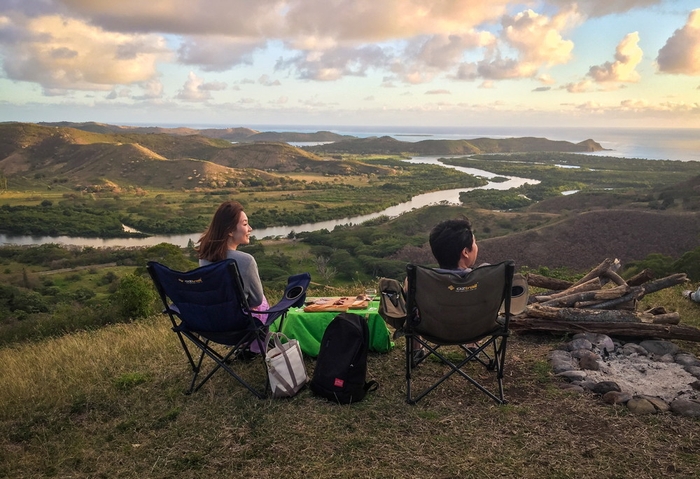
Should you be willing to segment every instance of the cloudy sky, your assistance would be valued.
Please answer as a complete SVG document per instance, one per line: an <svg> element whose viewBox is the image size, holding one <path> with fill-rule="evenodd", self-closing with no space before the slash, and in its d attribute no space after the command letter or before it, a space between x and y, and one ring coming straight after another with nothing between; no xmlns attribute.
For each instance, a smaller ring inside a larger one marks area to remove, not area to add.
<svg viewBox="0 0 700 479"><path fill-rule="evenodd" d="M94 121L119 124L202 125L345 125L687 127L700 129L700 8L697 0L481 0L0 0L0 121Z"/></svg>

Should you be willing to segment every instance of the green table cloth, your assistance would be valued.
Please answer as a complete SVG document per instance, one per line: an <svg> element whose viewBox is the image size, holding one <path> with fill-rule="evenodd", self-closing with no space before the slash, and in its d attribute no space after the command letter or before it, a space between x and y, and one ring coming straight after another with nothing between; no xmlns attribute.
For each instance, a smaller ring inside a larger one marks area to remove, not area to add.
<svg viewBox="0 0 700 479"><path fill-rule="evenodd" d="M318 357L321 341L326 328L331 321L340 313L336 312L304 312L303 308L291 308L283 322L282 331L289 339L297 339L304 354L313 357ZM370 303L367 309L347 311L364 317L368 323L370 338L370 351L379 352L388 352L393 346L391 339L391 334L384 320L378 313L378 301ZM279 320L269 328L273 331L279 331Z"/></svg>

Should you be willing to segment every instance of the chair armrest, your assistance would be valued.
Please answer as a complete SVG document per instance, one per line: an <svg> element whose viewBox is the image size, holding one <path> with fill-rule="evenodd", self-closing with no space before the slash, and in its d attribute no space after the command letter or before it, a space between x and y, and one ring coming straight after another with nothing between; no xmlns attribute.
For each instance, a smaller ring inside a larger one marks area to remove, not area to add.
<svg viewBox="0 0 700 479"><path fill-rule="evenodd" d="M309 273L300 273L302 274L293 275L288 278L288 283L285 289L282 299L277 303L266 310L262 311L253 311L257 314L267 314L267 319L264 324L270 324L286 312L290 308L303 306L306 295L306 291L310 283L311 277Z"/></svg>

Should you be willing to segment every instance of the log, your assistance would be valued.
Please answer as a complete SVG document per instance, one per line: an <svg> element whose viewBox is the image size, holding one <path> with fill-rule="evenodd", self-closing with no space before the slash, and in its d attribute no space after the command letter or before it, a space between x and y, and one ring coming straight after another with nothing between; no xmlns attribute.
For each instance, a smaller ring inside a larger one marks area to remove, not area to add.
<svg viewBox="0 0 700 479"><path fill-rule="evenodd" d="M572 286L571 282L554 278L551 278L533 273L527 273L526 277L528 285L530 286L543 288L549 290L554 290L559 291L567 289Z"/></svg>
<svg viewBox="0 0 700 479"><path fill-rule="evenodd" d="M677 312L670 313L661 314L653 315L648 315L642 312L640 315L641 320L645 323L662 324L671 324L676 325L680 323L680 314Z"/></svg>
<svg viewBox="0 0 700 479"><path fill-rule="evenodd" d="M571 306L578 302L597 300L611 302L607 300L615 300L625 296L630 293L630 288L626 285L613 288L579 292L551 300L541 304L544 306L557 307L566 307ZM637 294L641 294L641 290L637 293Z"/></svg>
<svg viewBox="0 0 700 479"><path fill-rule="evenodd" d="M570 333L587 332L604 334L615 337L646 338L681 340L700 342L700 330L690 326L623 322L619 323L601 322L582 322L554 321L546 319L526 317L518 317L510 319L509 328L517 333L534 332L555 332Z"/></svg>
<svg viewBox="0 0 700 479"><path fill-rule="evenodd" d="M628 293L623 296L599 303L595 305L588 306L588 308L597 310L604 309L612 309L631 301L633 302L639 299L644 296L644 292L641 286L632 287Z"/></svg>
<svg viewBox="0 0 700 479"><path fill-rule="evenodd" d="M615 272L611 268L603 273L603 277L610 279L612 281L619 286L628 284L624 279Z"/></svg>
<svg viewBox="0 0 700 479"><path fill-rule="evenodd" d="M560 308L545 306L536 303L527 307L527 317L533 317L566 322L642 322L636 312L621 310L600 310L569 308Z"/></svg>
<svg viewBox="0 0 700 479"><path fill-rule="evenodd" d="M637 307L637 301L630 301L626 303L617 304L613 309L620 310L627 310L636 311ZM596 309L591 307L595 305L601 304L601 301L587 301L581 302L574 303L573 307L578 308L587 308Z"/></svg>
<svg viewBox="0 0 700 479"><path fill-rule="evenodd" d="M595 277L600 277L603 273L609 269L615 264L619 264L619 259L606 258L602 263L585 275L571 286L576 286L585 282Z"/></svg>
<svg viewBox="0 0 700 479"><path fill-rule="evenodd" d="M627 280L627 284L631 286L638 286L651 280L655 278L654 274L650 269L645 269Z"/></svg>
<svg viewBox="0 0 700 479"><path fill-rule="evenodd" d="M595 290L600 289L601 287L600 279L596 277L588 281L577 286L568 288L562 291L554 293L547 295L535 296L534 299L537 302L545 302L579 292Z"/></svg>
<svg viewBox="0 0 700 479"><path fill-rule="evenodd" d="M641 286L644 291L644 295L652 293L657 291L684 283L689 281L685 273L678 273L663 278L645 283Z"/></svg>

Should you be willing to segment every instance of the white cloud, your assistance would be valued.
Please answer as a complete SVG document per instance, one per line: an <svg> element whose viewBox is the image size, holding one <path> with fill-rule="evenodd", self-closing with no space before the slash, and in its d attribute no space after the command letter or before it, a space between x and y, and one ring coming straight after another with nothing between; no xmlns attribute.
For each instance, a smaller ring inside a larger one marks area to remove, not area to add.
<svg viewBox="0 0 700 479"><path fill-rule="evenodd" d="M628 11L653 5L663 3L663 0L548 0L549 4L560 5L564 8L570 8L574 6L582 13L590 17L599 17L612 14L624 13Z"/></svg>
<svg viewBox="0 0 700 479"><path fill-rule="evenodd" d="M639 35L636 31L626 35L616 48L615 58L615 62L607 62L599 66L592 66L587 74L596 82L602 83L607 82L639 82L640 76L635 69L642 59L643 55L642 49L638 46L639 40Z"/></svg>
<svg viewBox="0 0 700 479"><path fill-rule="evenodd" d="M503 29L500 38L504 45L513 49L517 52L517 58L504 57L499 46L493 47L483 60L477 62L476 71L478 75L486 79L495 80L526 78L535 76L538 72L540 67L565 63L570 60L574 44L569 40L565 40L560 33L567 29L578 20L578 14L573 10L566 11L550 17L538 14L531 10L527 10L514 16L504 16L502 20ZM458 71L457 76L463 78L467 77L463 64Z"/></svg>
<svg viewBox="0 0 700 479"><path fill-rule="evenodd" d="M666 43L659 51L657 61L659 71L666 73L693 75L700 75L700 9L696 9L689 14L687 22L681 29L676 30Z"/></svg>
<svg viewBox="0 0 700 479"><path fill-rule="evenodd" d="M200 65L204 71L223 71L228 70L237 65L245 64L249 65L253 64L253 54L257 51L264 49L266 43L265 39L255 40L244 40L226 37L222 35L215 35L211 36L191 36L186 38L178 50L178 60L182 63L188 65Z"/></svg>
<svg viewBox="0 0 700 479"><path fill-rule="evenodd" d="M275 66L275 70L284 70L290 68L297 69L300 78L324 81L338 80L344 76L365 76L368 70L374 68L380 68L387 65L389 61L389 57L380 46L366 45L358 48L347 48L341 47L321 52L308 52L299 54L292 58L284 60L280 59Z"/></svg>
<svg viewBox="0 0 700 479"><path fill-rule="evenodd" d="M268 75L264 74L259 77L258 82L260 84L266 86L279 86L282 84L277 80L272 80Z"/></svg>
<svg viewBox="0 0 700 479"><path fill-rule="evenodd" d="M164 90L163 85L160 80L153 79L142 83L138 85L142 88L143 92L142 94L133 97L134 100L152 100L159 99L163 97Z"/></svg>
<svg viewBox="0 0 700 479"><path fill-rule="evenodd" d="M556 83L556 81L548 74L542 74L537 77L537 80L541 83L545 85L552 85Z"/></svg>
<svg viewBox="0 0 700 479"><path fill-rule="evenodd" d="M206 83L193 72L190 72L186 81L182 88L176 96L177 99L190 102L203 102L211 99L211 91L219 90L225 87L225 83L222 88L221 84L213 83Z"/></svg>
<svg viewBox="0 0 700 479"><path fill-rule="evenodd" d="M125 85L147 81L157 76L157 62L167 59L168 51L162 37L155 35L125 34L105 31L78 20L56 16L43 16L12 25L11 30L22 28L23 34L13 36L13 42L3 44L3 65L7 78L38 83L46 89L111 90L117 84ZM1 24L0 29L7 31Z"/></svg>
<svg viewBox="0 0 700 479"><path fill-rule="evenodd" d="M568 92L573 93L581 93L589 91L593 84L589 79L585 79L575 83L570 83L566 84L563 88L565 88Z"/></svg>

